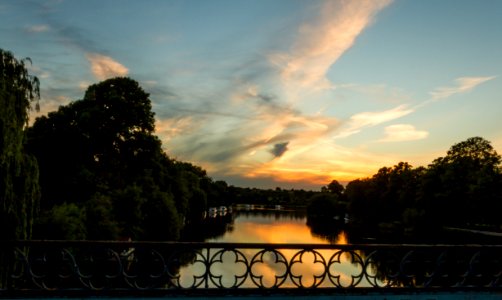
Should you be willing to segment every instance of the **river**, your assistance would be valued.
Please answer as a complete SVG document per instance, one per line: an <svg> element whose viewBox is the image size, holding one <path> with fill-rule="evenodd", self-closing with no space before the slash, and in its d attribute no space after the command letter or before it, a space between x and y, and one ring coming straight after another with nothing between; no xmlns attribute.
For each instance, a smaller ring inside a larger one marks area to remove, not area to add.
<svg viewBox="0 0 502 300"><path fill-rule="evenodd" d="M183 240L188 241L203 241L211 243L252 243L281 244L347 244L347 239L345 232L341 231L333 238L328 239L314 233L308 225L305 211L274 209L265 209L259 206L249 207L243 206L226 213L222 216L216 215L206 218L203 224L193 227L186 232ZM314 284L315 276L324 272L324 266L317 261L315 255L307 252L301 259L301 263L295 264L291 271L304 275L302 284L307 287ZM221 275L228 286L232 287L235 276L245 271L244 266L235 263L235 255L232 251L223 258L225 263L211 265L211 273ZM261 274L266 286L272 286L279 275L279 277L285 272L284 265L276 262L276 258L273 253L267 253L268 257L263 260L267 262L252 270L252 274ZM181 280L182 285L191 286L195 276L201 276L205 267L200 262L187 266L180 270ZM349 274L359 274L361 271L360 267L349 262L351 258L347 255L342 255L340 259L339 271L343 281L346 275L346 285L353 281ZM294 250L281 250L286 260L290 261L298 251ZM241 251L249 261L256 253L255 249L245 249ZM332 250L321 250L317 253L321 255L327 260L333 255ZM248 279L243 286L253 286L252 282ZM283 287L292 286L292 282L286 281Z"/></svg>
<svg viewBox="0 0 502 300"><path fill-rule="evenodd" d="M276 244L280 243L293 244L347 244L346 232L341 231L333 237L329 238L313 233L311 228L307 224L307 218L305 210L296 210L280 208L271 209L253 205L254 206L240 206L234 207L232 211L227 212L223 215L217 214L207 217L202 224L197 224L191 227L186 230L182 239L186 241L222 242L229 243L263 243Z"/></svg>
<svg viewBox="0 0 502 300"><path fill-rule="evenodd" d="M312 233L310 228L306 225L307 219L305 213L292 211L264 210L259 209L251 211L236 211L233 223L232 230L226 232L221 236L207 239L207 242L252 243L265 243L276 244L280 243L295 244L325 244L330 242L319 236ZM346 244L345 234L342 232L335 244Z"/></svg>
<svg viewBox="0 0 502 300"><path fill-rule="evenodd" d="M239 248L239 251L219 249L212 249L206 254L195 254L193 262L180 269L180 285L187 287L191 286L209 273L222 283L223 287L234 287L237 278L245 278L241 287L255 287L252 277L261 279L264 287L274 287L278 279L286 278L281 287L295 286L295 275L302 276L302 287L316 286L316 276L323 279L320 286L330 286L329 280L339 281L336 286L349 286L356 285L360 287L369 286L368 280L378 285L383 283L376 274L378 259L375 265L365 267L364 259L368 254L358 250L350 251L342 251L334 249L313 251L306 250L299 256L300 250L280 249L282 257L278 257L273 251L265 250L267 257L261 257L255 265L258 253L258 249ZM268 209L258 206L247 205L234 208L228 211L208 216L202 223L189 226L182 236L182 241L217 243L252 243L275 244L327 244L338 245L360 243L405 243L401 236L390 240L380 239L368 233L348 234L343 230L344 226L340 222L333 224L312 226L308 222L305 210ZM421 243L431 244L440 243L446 244L489 243L497 244L495 238L501 238L462 232L450 231L443 233L428 232ZM242 261L248 261L248 265Z"/></svg>

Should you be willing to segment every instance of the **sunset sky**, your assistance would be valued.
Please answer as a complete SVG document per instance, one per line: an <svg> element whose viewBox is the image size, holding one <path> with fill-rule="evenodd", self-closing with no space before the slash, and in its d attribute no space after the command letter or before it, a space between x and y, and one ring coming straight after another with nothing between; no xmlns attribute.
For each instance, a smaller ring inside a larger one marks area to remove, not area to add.
<svg viewBox="0 0 502 300"><path fill-rule="evenodd" d="M498 152L502 152L502 0L355 0L351 1L281 0L188 0L130 1L76 0L16 1L0 0L0 48L11 51L17 58L30 57L34 63L29 70L41 80L41 114L45 113L71 101L81 99L88 85L114 76L128 76L136 80L150 94L157 120L156 129L169 156L203 166L212 178L240 186L299 188L316 189L334 179L343 182L372 175L380 168L406 161L415 166L426 165L439 156L443 156L451 145L473 136L481 136L490 141Z"/></svg>

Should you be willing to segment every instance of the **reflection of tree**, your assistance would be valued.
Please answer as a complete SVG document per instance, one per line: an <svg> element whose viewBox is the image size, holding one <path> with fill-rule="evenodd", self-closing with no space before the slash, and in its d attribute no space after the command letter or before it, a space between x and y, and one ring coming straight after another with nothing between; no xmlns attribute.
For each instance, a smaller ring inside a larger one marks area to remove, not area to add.
<svg viewBox="0 0 502 300"><path fill-rule="evenodd" d="M276 245L200 243L102 242L37 242L11 243L3 242L0 251L8 252L14 266L9 275L11 281L7 287L12 291L51 292L84 291L156 291L183 288L306 288L317 287L321 289L337 287L350 288L365 287L438 289L500 287L500 273L502 266L500 255L501 246L491 246L343 245L306 245ZM4 291L0 289L0 298Z"/></svg>
<svg viewBox="0 0 502 300"><path fill-rule="evenodd" d="M374 247L363 249L360 253L366 265L367 278L372 286L391 287L447 288L456 287L488 286L495 284L502 268L502 262L497 249L462 246L393 246L386 247Z"/></svg>
<svg viewBox="0 0 502 300"><path fill-rule="evenodd" d="M255 210L237 210L235 213L236 217L243 216L247 218L252 217L259 217L272 219L277 221L284 220L301 220L305 218L306 214L305 210L283 210L261 209L257 209Z"/></svg>
<svg viewBox="0 0 502 300"><path fill-rule="evenodd" d="M322 238L332 243L337 243L340 234L345 231L344 230L343 224L336 220L330 219L320 219L308 217L307 220L307 225L310 229L313 236Z"/></svg>

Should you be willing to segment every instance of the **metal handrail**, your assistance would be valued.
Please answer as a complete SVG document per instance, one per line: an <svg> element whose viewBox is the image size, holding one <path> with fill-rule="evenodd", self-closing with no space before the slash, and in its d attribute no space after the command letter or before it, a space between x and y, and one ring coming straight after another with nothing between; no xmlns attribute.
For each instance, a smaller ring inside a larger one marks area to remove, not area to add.
<svg viewBox="0 0 502 300"><path fill-rule="evenodd" d="M458 290L462 289L490 291L502 289L502 245L461 245L365 244L336 245L332 244L282 244L123 241L0 241L0 295L67 294L103 294L133 292L145 294L164 294L208 291L212 293L271 292L294 290L314 292L341 291L345 292L394 290Z"/></svg>

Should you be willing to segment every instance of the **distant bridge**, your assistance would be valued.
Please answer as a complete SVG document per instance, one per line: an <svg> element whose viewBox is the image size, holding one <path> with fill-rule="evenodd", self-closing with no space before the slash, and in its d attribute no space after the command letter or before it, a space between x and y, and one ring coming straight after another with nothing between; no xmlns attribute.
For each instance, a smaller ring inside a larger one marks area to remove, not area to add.
<svg viewBox="0 0 502 300"><path fill-rule="evenodd" d="M144 296L225 297L229 296L249 298L254 295L321 297L344 296L365 297L373 295L386 295L387 300L400 295L398 299L410 299L409 295L432 295L430 299L438 299L445 295L449 299L451 295L464 295L470 299L478 295L479 299L502 298L502 245L360 245L201 243L69 241L0 241L0 297L27 297Z"/></svg>

